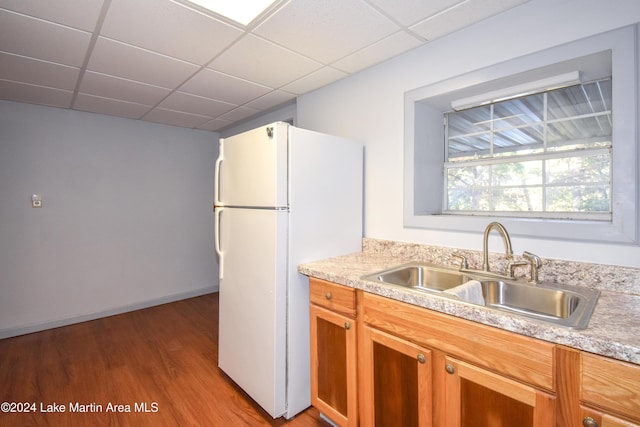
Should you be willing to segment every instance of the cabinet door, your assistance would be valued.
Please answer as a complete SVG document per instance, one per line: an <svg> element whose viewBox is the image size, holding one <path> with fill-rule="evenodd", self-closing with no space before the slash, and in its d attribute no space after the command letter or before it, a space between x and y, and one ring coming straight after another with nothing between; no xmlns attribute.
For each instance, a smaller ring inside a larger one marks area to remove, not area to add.
<svg viewBox="0 0 640 427"><path fill-rule="evenodd" d="M432 408L431 351L370 327L364 327L363 352L361 359L363 365L360 391L363 395L362 404L362 426L391 427L401 426L406 427L416 426L423 427L432 427Z"/></svg>
<svg viewBox="0 0 640 427"><path fill-rule="evenodd" d="M444 413L446 420L441 424L452 427L498 427L502 426L537 427L544 427L553 426L555 422L555 412L554 397L529 386L455 359L450 357L446 357L444 378L445 390L445 409Z"/></svg>
<svg viewBox="0 0 640 427"><path fill-rule="evenodd" d="M357 426L357 399L356 334L355 321L351 318L311 304L310 308L311 364L311 400L313 405L339 426Z"/></svg>

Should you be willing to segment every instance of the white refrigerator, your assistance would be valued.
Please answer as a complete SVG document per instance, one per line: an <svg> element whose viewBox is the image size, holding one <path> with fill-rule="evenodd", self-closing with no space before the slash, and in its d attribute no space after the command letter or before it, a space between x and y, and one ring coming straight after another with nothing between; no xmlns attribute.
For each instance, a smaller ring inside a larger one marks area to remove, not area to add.
<svg viewBox="0 0 640 427"><path fill-rule="evenodd" d="M218 366L274 418L290 418L310 406L309 318L308 278L296 271L300 263L361 251L363 191L363 145L354 141L298 128L281 121L231 137L220 139L219 156L216 162L215 185L215 245L219 263L219 341Z"/></svg>

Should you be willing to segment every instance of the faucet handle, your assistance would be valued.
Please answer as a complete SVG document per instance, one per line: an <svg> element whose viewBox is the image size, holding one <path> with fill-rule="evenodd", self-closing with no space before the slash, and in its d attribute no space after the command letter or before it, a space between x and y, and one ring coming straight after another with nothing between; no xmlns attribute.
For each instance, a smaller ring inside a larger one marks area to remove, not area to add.
<svg viewBox="0 0 640 427"><path fill-rule="evenodd" d="M507 265L507 270L509 274L509 277L514 278L515 278L515 268L521 266L526 266L530 264L526 261L509 261Z"/></svg>
<svg viewBox="0 0 640 427"><path fill-rule="evenodd" d="M530 278L530 283L535 284L539 283L539 270L543 263L540 257L534 254L527 251L523 251L523 257L527 259L531 267Z"/></svg>
<svg viewBox="0 0 640 427"><path fill-rule="evenodd" d="M461 260L459 269L460 267L461 271L463 269L468 269L468 262L466 257L456 252L457 253L452 253L452 257L457 258L458 258Z"/></svg>

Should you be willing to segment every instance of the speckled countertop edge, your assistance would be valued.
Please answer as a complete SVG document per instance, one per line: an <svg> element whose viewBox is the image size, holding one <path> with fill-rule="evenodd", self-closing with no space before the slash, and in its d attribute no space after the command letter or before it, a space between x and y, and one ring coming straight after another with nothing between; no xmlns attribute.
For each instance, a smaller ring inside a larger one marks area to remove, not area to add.
<svg viewBox="0 0 640 427"><path fill-rule="evenodd" d="M298 267L299 272L308 276L322 279L393 299L527 336L640 365L640 335L637 330L640 323L640 296L625 293L603 290L587 328L582 330L576 330L558 326L460 301L414 291L395 286L361 279L364 275L409 262L406 257L366 252L358 253L303 264Z"/></svg>

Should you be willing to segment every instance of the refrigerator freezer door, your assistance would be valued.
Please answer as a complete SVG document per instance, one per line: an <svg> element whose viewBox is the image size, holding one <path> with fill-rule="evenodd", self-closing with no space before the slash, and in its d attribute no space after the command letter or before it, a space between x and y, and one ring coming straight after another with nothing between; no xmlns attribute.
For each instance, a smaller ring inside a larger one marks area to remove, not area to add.
<svg viewBox="0 0 640 427"><path fill-rule="evenodd" d="M284 207L288 205L287 185L288 165L287 143L288 137L288 123L275 123L271 125L259 128L220 140L219 156L216 162L215 202L217 206Z"/></svg>
<svg viewBox="0 0 640 427"><path fill-rule="evenodd" d="M287 228L288 212L275 210L230 208L225 207L220 214L219 222L220 244L223 253L224 275L220 282L219 301L219 366L228 375L275 419L286 412L286 314Z"/></svg>

